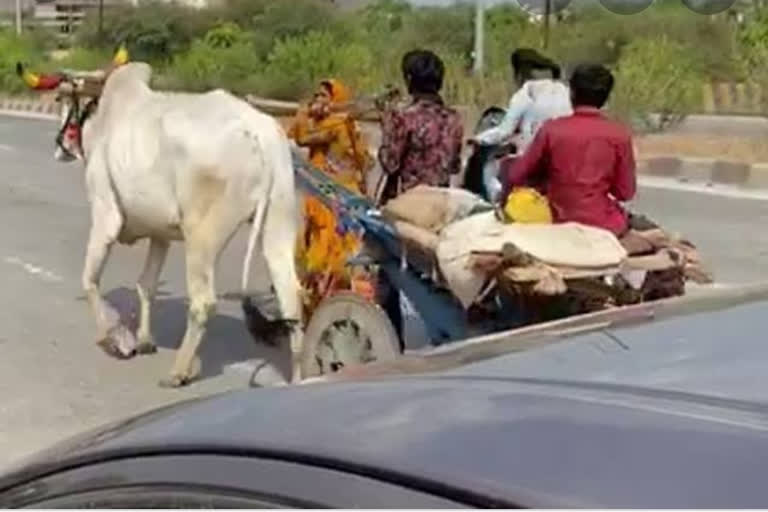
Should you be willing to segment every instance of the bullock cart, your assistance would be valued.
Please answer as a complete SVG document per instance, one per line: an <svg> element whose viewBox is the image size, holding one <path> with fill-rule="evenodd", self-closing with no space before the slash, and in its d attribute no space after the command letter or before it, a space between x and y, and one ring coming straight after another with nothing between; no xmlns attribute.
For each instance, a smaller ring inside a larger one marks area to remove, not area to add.
<svg viewBox="0 0 768 512"><path fill-rule="evenodd" d="M620 264L594 268L555 266L538 261L512 244L506 243L496 251L474 251L465 264L488 277L481 293L470 303L459 300L437 264L436 249L440 239L437 234L405 221L394 219L368 199L350 194L308 163L297 148L293 155L298 186L305 192L316 196L337 213L345 229L356 230L364 234L365 250L347 263L365 267L376 275L385 275L390 292L405 296L423 321L429 344L434 347L478 336L500 333L542 322L683 294L688 260L682 250L667 246L650 254L624 257ZM423 344L410 347L411 341L402 340L381 304L348 290L335 293L322 301L307 322L304 338L303 371L304 378L325 375L349 367L376 361L390 361L409 351L423 349ZM642 282L631 284L632 276L636 282L639 273Z"/></svg>

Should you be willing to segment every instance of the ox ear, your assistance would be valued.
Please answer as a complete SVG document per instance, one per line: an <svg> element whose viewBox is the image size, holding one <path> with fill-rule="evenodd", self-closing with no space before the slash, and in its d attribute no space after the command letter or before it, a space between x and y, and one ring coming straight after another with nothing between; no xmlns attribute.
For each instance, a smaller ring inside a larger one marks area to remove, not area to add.
<svg viewBox="0 0 768 512"><path fill-rule="evenodd" d="M63 82L63 76L57 74L53 75L39 74L34 73L28 70L21 62L17 62L16 67L16 73L27 85L29 87L34 90L51 90L56 88Z"/></svg>

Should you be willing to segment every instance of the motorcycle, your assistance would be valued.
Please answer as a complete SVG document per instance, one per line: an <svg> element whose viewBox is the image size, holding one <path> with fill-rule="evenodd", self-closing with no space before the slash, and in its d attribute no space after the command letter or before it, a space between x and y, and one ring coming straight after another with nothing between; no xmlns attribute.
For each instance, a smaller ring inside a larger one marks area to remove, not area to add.
<svg viewBox="0 0 768 512"><path fill-rule="evenodd" d="M512 142L498 145L474 145L465 166L463 187L473 193L492 203L496 202L501 191L501 183L498 177L499 169L499 161L503 158L517 153L516 145ZM481 116L474 130L475 135L499 125L504 117L506 110L493 106L486 109Z"/></svg>

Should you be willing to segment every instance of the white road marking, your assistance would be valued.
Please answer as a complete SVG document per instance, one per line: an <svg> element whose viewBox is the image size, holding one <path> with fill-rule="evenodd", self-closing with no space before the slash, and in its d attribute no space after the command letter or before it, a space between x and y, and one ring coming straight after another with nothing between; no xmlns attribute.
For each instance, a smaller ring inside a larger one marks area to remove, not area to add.
<svg viewBox="0 0 768 512"><path fill-rule="evenodd" d="M14 151L15 149L14 147L4 144L0 144L0 150L5 151Z"/></svg>
<svg viewBox="0 0 768 512"><path fill-rule="evenodd" d="M62 277L51 271L24 261L16 257L10 256L12 257L6 257L4 261L9 264L20 267L29 274L40 278L47 281L56 282L64 281Z"/></svg>
<svg viewBox="0 0 768 512"><path fill-rule="evenodd" d="M29 111L18 111L12 110L0 109L0 115L5 116L11 117L32 119L43 120L52 120L54 121L59 119L58 116L46 113L33 112Z"/></svg>

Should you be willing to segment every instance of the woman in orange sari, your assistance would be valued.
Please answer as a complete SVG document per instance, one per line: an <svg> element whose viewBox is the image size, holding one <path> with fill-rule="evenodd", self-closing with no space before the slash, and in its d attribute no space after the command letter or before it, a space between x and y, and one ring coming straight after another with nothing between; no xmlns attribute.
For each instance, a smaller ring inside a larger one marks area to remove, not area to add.
<svg viewBox="0 0 768 512"><path fill-rule="evenodd" d="M346 108L351 99L350 91L340 81L331 79L322 81L311 102L299 111L289 134L300 146L308 148L310 162L329 176L338 184L357 194L365 194L366 174L373 164L354 119ZM359 269L351 270L347 267L347 260L359 252L363 242L357 233L343 232L333 211L316 198L308 195L303 200L305 227L298 243L297 257L305 296L305 318L310 318L312 312L322 299L339 290L352 290L372 299L373 289L370 277Z"/></svg>

